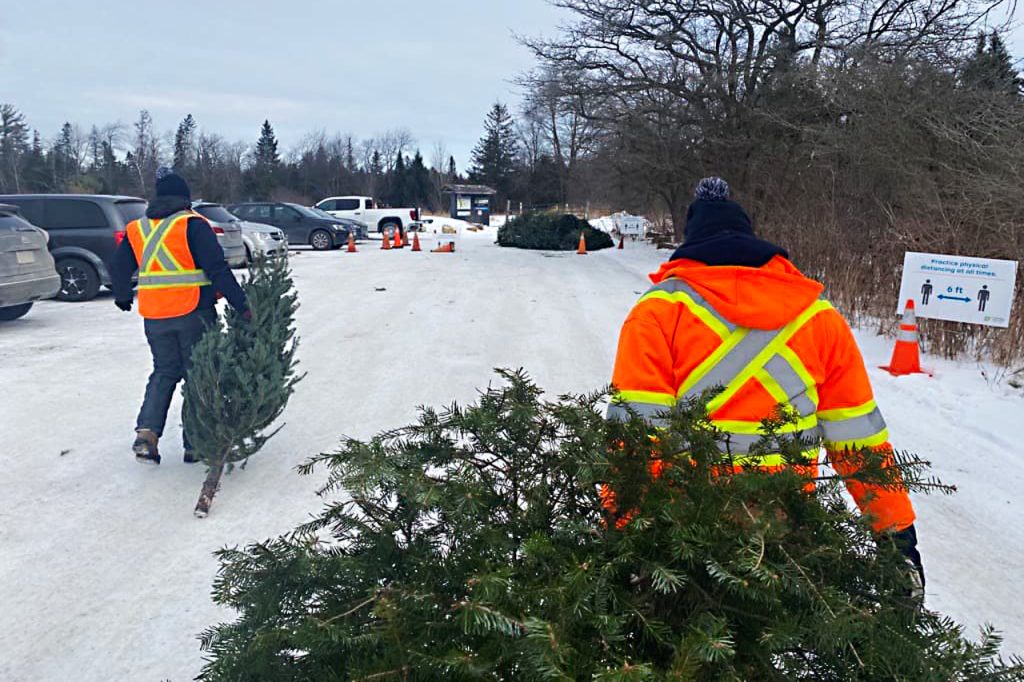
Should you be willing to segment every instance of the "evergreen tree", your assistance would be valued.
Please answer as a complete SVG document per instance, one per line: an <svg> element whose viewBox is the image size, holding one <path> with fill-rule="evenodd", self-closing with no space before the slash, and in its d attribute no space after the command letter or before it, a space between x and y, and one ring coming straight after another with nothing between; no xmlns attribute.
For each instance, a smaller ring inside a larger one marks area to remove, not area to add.
<svg viewBox="0 0 1024 682"><path fill-rule="evenodd" d="M250 192L255 199L269 199L277 183L281 164L278 152L278 142L269 120L265 120L261 128L261 133L257 143L253 157L253 166L250 173L249 184Z"/></svg>
<svg viewBox="0 0 1024 682"><path fill-rule="evenodd" d="M175 134L173 156L173 166L180 173L187 175L195 157L195 133L197 126L196 122L192 114L188 114L179 125Z"/></svg>
<svg viewBox="0 0 1024 682"><path fill-rule="evenodd" d="M293 534L242 549L223 549L214 600L239 612L238 620L209 629L201 638L209 658L200 680L316 681L341 679L686 681L745 680L1024 680L1022 660L1008 666L998 659L999 639L988 632L980 645L964 640L959 625L916 606L904 558L890 539L874 536L868 523L848 510L835 475L819 479L817 495L806 493L807 479L790 464L775 474L752 468L736 474L699 400L673 408L662 431L641 420L607 423L601 414L606 392L548 401L522 373L501 372L506 385L489 387L474 406L422 411L416 423L363 442L347 438L337 453L316 456L300 470L327 467L324 510ZM778 434L783 418L765 421L761 453L776 449L794 464L807 446ZM897 470L883 467L881 456L865 452L858 480L893 486ZM939 485L922 480L923 462L901 456L902 477L911 490ZM613 481L619 513L608 513L611 500L597 491L604 481Z"/></svg>
<svg viewBox="0 0 1024 682"><path fill-rule="evenodd" d="M450 156L448 162L447 174L451 181L455 182L458 178L456 163L453 156Z"/></svg>
<svg viewBox="0 0 1024 682"><path fill-rule="evenodd" d="M73 130L70 122L65 122L51 150L50 159L52 174L52 185L62 191L67 191L70 183L77 173L77 163L73 158L72 146Z"/></svg>
<svg viewBox="0 0 1024 682"><path fill-rule="evenodd" d="M286 259L256 260L250 271L251 277L243 284L253 317L250 322L233 310L228 311L225 330L219 325L204 336L193 351L193 363L184 388L184 421L195 450L209 468L195 511L197 516L206 517L225 468L229 470L258 452L281 426L267 433L284 409L300 377L296 375L296 353L298 341L295 335L294 318L298 303Z"/></svg>
<svg viewBox="0 0 1024 682"><path fill-rule="evenodd" d="M23 114L12 105L4 103L0 105L0 191L9 192L22 192L22 162L28 146L28 127Z"/></svg>
<svg viewBox="0 0 1024 682"><path fill-rule="evenodd" d="M1000 35L996 31L989 34L979 34L977 41L975 51L962 68L962 80L965 85L979 89L1005 93L1019 98L1024 84L1013 64L1012 59Z"/></svg>
<svg viewBox="0 0 1024 682"><path fill-rule="evenodd" d="M406 204L415 207L427 206L431 199L431 182L430 173L426 167L421 153L418 149L406 172Z"/></svg>
<svg viewBox="0 0 1024 682"><path fill-rule="evenodd" d="M405 206L408 202L408 181L405 161L403 154L397 151L392 171L388 174L387 183L388 188L385 199L390 206L397 207Z"/></svg>
<svg viewBox="0 0 1024 682"><path fill-rule="evenodd" d="M52 191L53 187L50 183L45 152L38 130L33 130L31 147L25 158L23 175L26 189L30 191L43 192Z"/></svg>
<svg viewBox="0 0 1024 682"><path fill-rule="evenodd" d="M498 190L501 199L508 197L514 171L517 148L514 122L506 106L497 101L488 114L485 123L485 133L472 152L472 165L469 176L476 182L488 185Z"/></svg>

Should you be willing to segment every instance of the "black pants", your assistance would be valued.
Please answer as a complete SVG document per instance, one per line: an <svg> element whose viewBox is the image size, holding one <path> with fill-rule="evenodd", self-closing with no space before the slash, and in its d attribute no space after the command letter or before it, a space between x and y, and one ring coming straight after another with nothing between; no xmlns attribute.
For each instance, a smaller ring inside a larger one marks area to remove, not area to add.
<svg viewBox="0 0 1024 682"><path fill-rule="evenodd" d="M181 317L145 321L145 331L153 359L153 370L148 381L144 399L137 421L137 429L149 429L158 436L162 436L169 407L178 383L183 380L191 365L192 349L216 320L216 310L212 308L203 308ZM190 450L186 427L183 431L184 449Z"/></svg>

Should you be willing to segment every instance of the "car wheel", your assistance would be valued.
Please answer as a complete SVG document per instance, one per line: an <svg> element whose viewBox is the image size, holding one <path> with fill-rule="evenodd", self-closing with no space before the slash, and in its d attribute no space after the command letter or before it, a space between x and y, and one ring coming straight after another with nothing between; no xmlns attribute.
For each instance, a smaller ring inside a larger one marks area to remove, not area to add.
<svg viewBox="0 0 1024 682"><path fill-rule="evenodd" d="M60 301L79 302L91 300L97 295L100 285L98 273L92 265L82 259L74 258L68 258L57 261L56 269L61 278L61 287L56 297Z"/></svg>
<svg viewBox="0 0 1024 682"><path fill-rule="evenodd" d="M400 230L400 225L392 221L383 223L380 227L380 231L383 233L388 233L389 231L391 235L394 235L396 231Z"/></svg>
<svg viewBox="0 0 1024 682"><path fill-rule="evenodd" d="M310 236L310 244L314 249L319 251L330 250L333 246L333 240L330 234L324 230L315 230Z"/></svg>
<svg viewBox="0 0 1024 682"><path fill-rule="evenodd" d="M27 314L31 308L33 304L31 301L23 304L5 307L0 307L0 321L13 321Z"/></svg>

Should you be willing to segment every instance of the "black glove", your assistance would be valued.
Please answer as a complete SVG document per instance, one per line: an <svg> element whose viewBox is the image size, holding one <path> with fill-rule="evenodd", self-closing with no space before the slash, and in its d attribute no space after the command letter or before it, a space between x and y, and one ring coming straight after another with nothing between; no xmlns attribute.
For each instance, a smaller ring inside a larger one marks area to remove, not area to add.
<svg viewBox="0 0 1024 682"><path fill-rule="evenodd" d="M917 539L915 526L912 524L906 528L890 534L896 546L906 559L911 569L910 573L914 584L911 595L922 605L924 601L925 575L920 554L917 548Z"/></svg>
<svg viewBox="0 0 1024 682"><path fill-rule="evenodd" d="M120 309L125 312L130 312L132 308L133 302L130 298L127 300L115 300L115 305Z"/></svg>

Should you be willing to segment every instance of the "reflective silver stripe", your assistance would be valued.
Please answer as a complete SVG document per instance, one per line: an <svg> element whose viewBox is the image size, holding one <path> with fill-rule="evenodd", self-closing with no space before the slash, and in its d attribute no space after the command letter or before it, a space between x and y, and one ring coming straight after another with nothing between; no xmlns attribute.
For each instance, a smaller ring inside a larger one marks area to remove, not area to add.
<svg viewBox="0 0 1024 682"><path fill-rule="evenodd" d="M700 395L703 391L716 387L726 387L784 330L760 330L752 329L743 338L682 396L682 399L691 399Z"/></svg>
<svg viewBox="0 0 1024 682"><path fill-rule="evenodd" d="M171 274L161 274L139 275L138 282L140 288L148 287L190 285L206 285L211 284L203 272L197 273Z"/></svg>
<svg viewBox="0 0 1024 682"><path fill-rule="evenodd" d="M720 452L741 455L747 455L762 439L763 435L747 434L738 434L723 432L723 439L717 442ZM814 444L820 443L821 435L819 429L813 429L779 435L783 438L797 440Z"/></svg>
<svg viewBox="0 0 1024 682"><path fill-rule="evenodd" d="M619 409L626 414L630 408L638 415L642 417L651 417L661 415L671 410L672 408L664 405L631 401L620 401L611 404Z"/></svg>
<svg viewBox="0 0 1024 682"><path fill-rule="evenodd" d="M816 406L807 395L807 385L790 363L780 355L775 355L765 364L765 369L779 385L787 396L788 401L800 416L806 417L816 413Z"/></svg>
<svg viewBox="0 0 1024 682"><path fill-rule="evenodd" d="M668 293L674 293L681 292L687 295L698 305L706 310L731 332L738 327L718 313L706 300L691 287L682 280L670 278L652 287L647 293L654 291L662 291Z"/></svg>
<svg viewBox="0 0 1024 682"><path fill-rule="evenodd" d="M879 409L877 407L870 412L862 416L835 421L819 420L819 426L822 430L825 441L838 443L856 441L874 436L886 429L886 423Z"/></svg>
<svg viewBox="0 0 1024 682"><path fill-rule="evenodd" d="M629 421L632 417L630 409L638 416L647 420L656 426L666 426L669 420L663 416L673 408L667 406L629 401L619 401L610 403L605 418L612 421Z"/></svg>
<svg viewBox="0 0 1024 682"><path fill-rule="evenodd" d="M161 266L164 272L173 272L178 270L178 267L170 258L165 249L162 248L157 250L155 255L155 259Z"/></svg>
<svg viewBox="0 0 1024 682"><path fill-rule="evenodd" d="M171 215L162 220L156 228L147 238L146 243L139 266L141 271L145 271L149 269L152 263L152 260L164 236L176 219L181 216L187 214L187 212L182 211ZM140 227L143 219L149 224L148 217L140 220ZM177 269L173 265L171 269Z"/></svg>
<svg viewBox="0 0 1024 682"><path fill-rule="evenodd" d="M897 340L902 341L917 342L917 332L915 331L901 330L898 333Z"/></svg>

